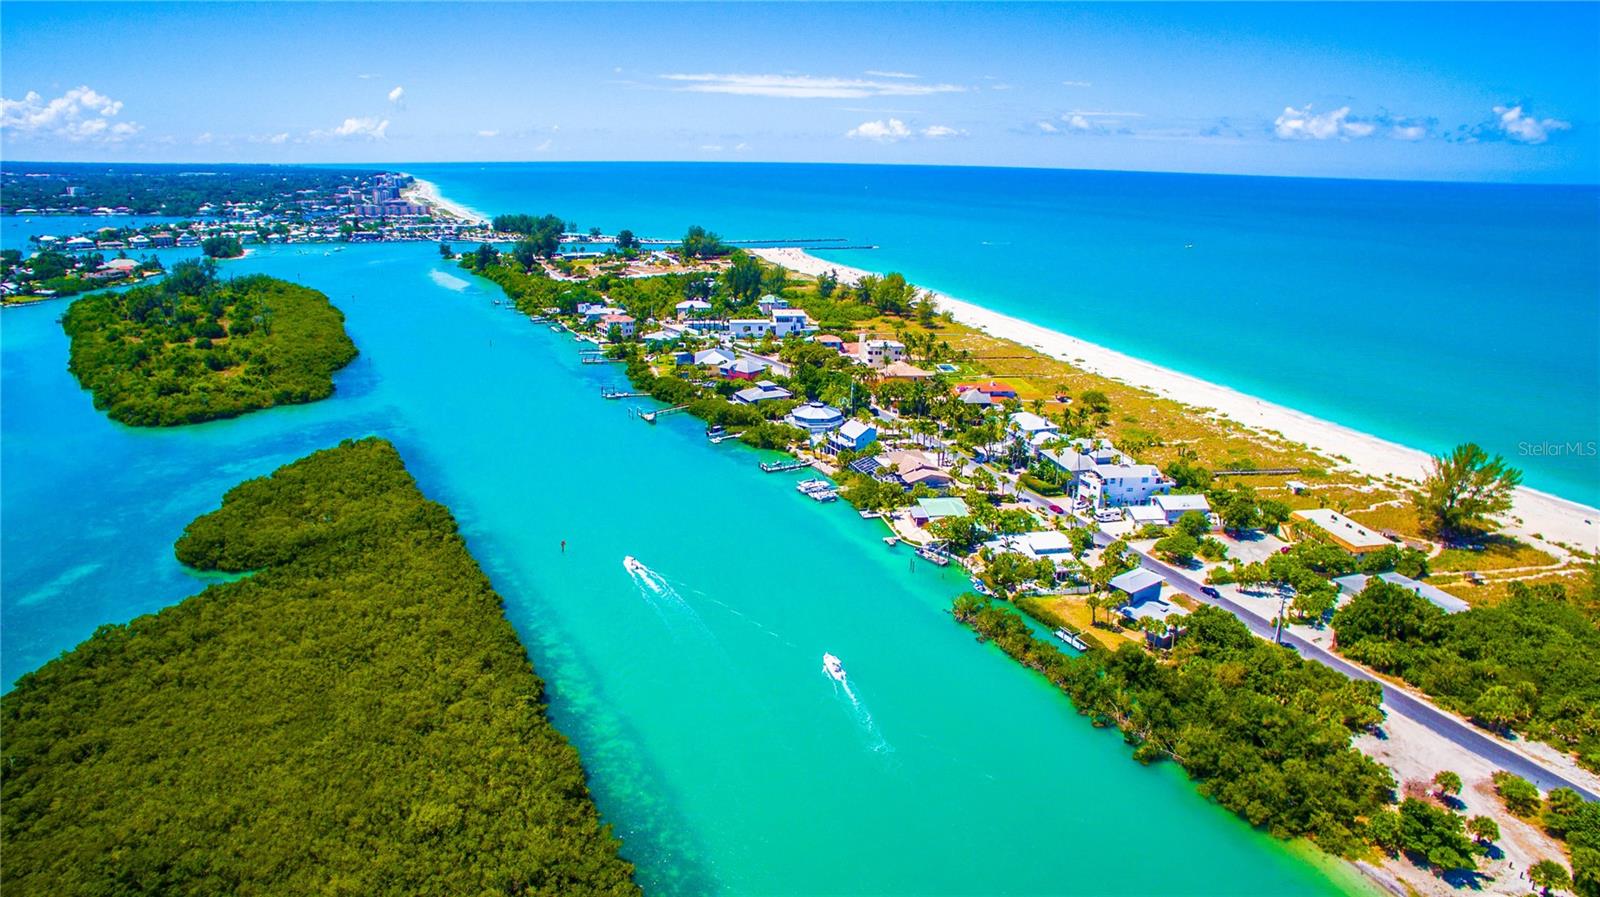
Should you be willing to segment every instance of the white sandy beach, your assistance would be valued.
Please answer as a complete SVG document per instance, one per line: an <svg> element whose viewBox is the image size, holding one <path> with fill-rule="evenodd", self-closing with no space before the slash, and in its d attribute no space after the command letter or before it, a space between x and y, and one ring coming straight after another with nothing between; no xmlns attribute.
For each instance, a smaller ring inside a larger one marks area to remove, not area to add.
<svg viewBox="0 0 1600 897"><path fill-rule="evenodd" d="M996 336L1029 346L1082 369L1132 385L1197 408L1209 408L1241 424L1263 431L1273 431L1331 457L1343 456L1362 472L1376 476L1392 475L1414 480L1421 478L1429 461L1425 453L1212 383L931 290L939 309L949 311L957 321ZM1507 528L1518 534L1569 543L1593 551L1600 542L1600 510L1525 487L1517 491L1513 513L1521 521ZM873 272L825 261L796 248L751 249L752 254L802 274L815 275L832 270L847 284Z"/></svg>
<svg viewBox="0 0 1600 897"><path fill-rule="evenodd" d="M413 176L413 185L404 192L411 201L436 207L449 214L473 224L489 221L491 217L445 197L434 182Z"/></svg>

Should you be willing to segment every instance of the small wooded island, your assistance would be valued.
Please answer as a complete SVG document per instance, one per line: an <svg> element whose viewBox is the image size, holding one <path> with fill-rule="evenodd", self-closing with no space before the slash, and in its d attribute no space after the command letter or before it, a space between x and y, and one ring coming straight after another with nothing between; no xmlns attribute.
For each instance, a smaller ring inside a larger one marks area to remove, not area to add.
<svg viewBox="0 0 1600 897"><path fill-rule="evenodd" d="M63 320L71 342L69 369L113 420L136 426L172 426L234 416L277 405L317 401L333 394L332 374L357 356L357 349L344 330L344 315L319 291L260 274L219 281L213 261L178 262L163 281L122 291L98 293L73 302Z"/></svg>
<svg viewBox="0 0 1600 897"><path fill-rule="evenodd" d="M319 452L230 490L219 509L194 520L176 545L179 559L200 569L255 573L124 625L104 626L83 644L23 678L0 702L5 738L0 876L19 894L635 895L632 871L591 801L578 754L545 716L542 687L489 582L467 551L448 509L423 497L392 445L370 437Z"/></svg>

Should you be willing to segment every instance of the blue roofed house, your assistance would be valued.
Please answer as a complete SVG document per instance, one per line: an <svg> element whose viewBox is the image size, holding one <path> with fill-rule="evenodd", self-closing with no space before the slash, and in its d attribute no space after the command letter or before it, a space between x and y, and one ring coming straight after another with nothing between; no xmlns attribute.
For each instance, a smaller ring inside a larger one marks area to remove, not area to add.
<svg viewBox="0 0 1600 897"><path fill-rule="evenodd" d="M1112 589L1125 593L1128 597L1128 604L1133 605L1148 601L1156 601L1160 599L1160 591L1164 580L1156 573L1140 566L1112 578L1109 584Z"/></svg>
<svg viewBox="0 0 1600 897"><path fill-rule="evenodd" d="M1167 601L1160 597L1160 590L1164 580L1157 574L1144 568L1135 568L1114 578L1109 582L1112 588L1127 595L1129 600L1118 609L1118 613L1130 624L1144 618L1152 618L1167 624L1163 632L1147 632L1145 637L1149 644L1160 647L1169 647L1175 636L1182 628L1177 619L1189 614L1187 610L1176 603Z"/></svg>
<svg viewBox="0 0 1600 897"><path fill-rule="evenodd" d="M877 439L877 428L869 423L853 419L847 421L836 431L830 435L828 445L836 453L842 451L860 451L866 448Z"/></svg>

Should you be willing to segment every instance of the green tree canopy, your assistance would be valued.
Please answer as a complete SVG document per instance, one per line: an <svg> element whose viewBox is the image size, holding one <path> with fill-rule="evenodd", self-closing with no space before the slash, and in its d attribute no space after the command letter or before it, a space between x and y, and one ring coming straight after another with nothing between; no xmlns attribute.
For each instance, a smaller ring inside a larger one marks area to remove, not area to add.
<svg viewBox="0 0 1600 897"><path fill-rule="evenodd" d="M1474 443L1463 443L1448 453L1433 457L1430 471L1423 480L1421 490L1414 495L1414 504L1420 518L1430 531L1446 539L1458 539L1494 531L1495 525L1491 517L1511 509L1513 491L1521 482L1523 476L1499 455L1491 456Z"/></svg>
<svg viewBox="0 0 1600 897"><path fill-rule="evenodd" d="M219 509L192 522L177 545L179 560L204 570L253 571L253 576L214 586L156 614L100 629L88 641L23 678L0 702L5 734L0 869L9 893L62 895L134 894L565 895L637 895L631 871L592 804L578 756L545 715L543 690L487 579L468 553L449 510L422 497L392 445L370 438L318 453L230 490Z"/></svg>

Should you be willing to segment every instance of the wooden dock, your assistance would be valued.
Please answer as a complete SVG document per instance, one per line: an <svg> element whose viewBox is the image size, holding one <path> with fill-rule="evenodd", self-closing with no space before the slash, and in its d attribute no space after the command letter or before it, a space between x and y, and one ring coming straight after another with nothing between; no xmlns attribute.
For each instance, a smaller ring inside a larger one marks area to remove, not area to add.
<svg viewBox="0 0 1600 897"><path fill-rule="evenodd" d="M689 406L688 403L650 412L641 412L637 415L647 423L655 423L658 417L686 410Z"/></svg>
<svg viewBox="0 0 1600 897"><path fill-rule="evenodd" d="M759 466L762 471L768 473L775 473L799 470L811 467L813 462L802 460L795 460L786 462L763 462Z"/></svg>
<svg viewBox="0 0 1600 897"><path fill-rule="evenodd" d="M629 391L622 389L611 387L606 387L601 389L600 394L604 399L617 399L643 397L648 397L651 393L645 392Z"/></svg>

